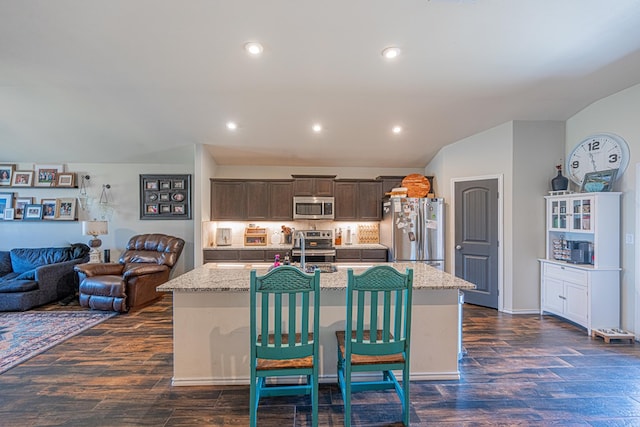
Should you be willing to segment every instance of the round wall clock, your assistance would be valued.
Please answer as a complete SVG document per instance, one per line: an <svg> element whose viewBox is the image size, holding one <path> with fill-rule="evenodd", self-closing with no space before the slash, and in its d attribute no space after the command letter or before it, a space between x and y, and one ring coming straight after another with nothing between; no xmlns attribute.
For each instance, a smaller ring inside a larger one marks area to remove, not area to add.
<svg viewBox="0 0 640 427"><path fill-rule="evenodd" d="M598 133L587 137L576 145L568 157L566 170L568 175L572 181L578 185L582 184L585 174L591 172L618 169L615 179L618 179L624 172L629 162L629 150L628 145L622 137L611 133Z"/></svg>

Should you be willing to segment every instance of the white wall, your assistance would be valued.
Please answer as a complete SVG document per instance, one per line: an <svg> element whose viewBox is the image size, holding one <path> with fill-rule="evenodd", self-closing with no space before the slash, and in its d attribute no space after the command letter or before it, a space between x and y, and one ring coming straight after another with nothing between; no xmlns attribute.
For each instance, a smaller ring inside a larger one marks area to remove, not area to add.
<svg viewBox="0 0 640 427"><path fill-rule="evenodd" d="M445 199L447 209L446 222L446 271L453 273L455 252L455 220L452 202L453 198L452 181L457 179L480 177L491 175L502 175L505 187L505 194L502 198L502 203L505 208L505 222L511 223L511 212L506 210L511 202L511 168L513 153L513 123L509 122L444 147L427 166L424 173L435 176L434 183L437 193ZM510 225L504 227L505 231L503 251L505 255L504 270L510 270L511 238ZM505 288L511 289L511 283L505 283Z"/></svg>
<svg viewBox="0 0 640 427"><path fill-rule="evenodd" d="M215 170L215 178L234 178L257 179L290 179L292 175L337 175L336 179L373 179L379 176L404 176L414 173L424 173L423 168L384 168L328 167L291 167L269 166L218 166Z"/></svg>
<svg viewBox="0 0 640 427"><path fill-rule="evenodd" d="M547 122L514 121L496 127L444 147L425 169L425 174L436 176L435 183L438 193L444 196L448 206L447 223L447 255L446 270L452 272L455 253L454 213L452 207L452 181L460 179L491 176L502 176L504 185L501 200L503 211L503 237L501 249L503 255L502 272L502 306L505 312L525 313L539 311L539 278L537 258L544 256L544 196L550 188L550 181L555 175L555 166L562 155L562 148L564 127L562 122Z"/></svg>
<svg viewBox="0 0 640 427"><path fill-rule="evenodd" d="M101 237L102 243L101 249L110 249L112 260L117 259L130 237L136 234L158 232L182 237L186 242L184 251L174 271L174 276L192 268L194 264L194 220L141 220L139 214L139 174L193 174L193 164L121 164L73 163L64 165L67 171L91 176L87 186L88 210L83 210L78 207L78 221L69 222L57 221L0 221L0 250L8 250L18 247L64 246L77 242L88 242L90 238L82 234L80 221L95 218L109 220L109 233ZM34 197L38 203L43 198L78 197L80 189L40 188L2 188L15 194L14 196ZM99 201L103 184L109 184L111 199L107 209L101 209ZM16 166L22 170L33 170L33 163L20 163ZM192 211L200 210L198 197L193 197ZM193 159L193 148L184 148L190 151Z"/></svg>
<svg viewBox="0 0 640 427"><path fill-rule="evenodd" d="M582 140L591 134L603 132L612 132L624 138L629 145L631 158L628 168L620 180L615 183L614 190L623 192L622 205L621 231L622 235L621 254L622 258L621 319L622 327L628 330L640 331L640 320L636 321L638 308L636 304L636 295L638 291L636 286L635 249L634 244L624 244L626 234L636 235L634 240L639 239L635 232L635 187L636 177L635 164L640 162L640 121L638 117L640 110L640 85L637 85L602 99L590 105L566 121L566 142L565 151L566 155Z"/></svg>
<svg viewBox="0 0 640 427"><path fill-rule="evenodd" d="M194 199L198 200L199 209L194 210L194 246L195 250L194 257L194 266L203 265L203 251L200 249L209 245L209 238L205 223L210 220L210 207L211 201L210 178L215 176L217 166L209 151L205 149L203 145L198 145L196 148L195 175L197 178L194 185Z"/></svg>
<svg viewBox="0 0 640 427"><path fill-rule="evenodd" d="M512 295L505 295L505 299L512 301L512 312L537 312L540 307L539 264L534 260L545 257L545 202L543 198L551 188L550 181L557 175L555 165L563 163L563 147L565 135L565 123L557 121L515 121L514 126L512 217L512 244L513 252L511 270Z"/></svg>

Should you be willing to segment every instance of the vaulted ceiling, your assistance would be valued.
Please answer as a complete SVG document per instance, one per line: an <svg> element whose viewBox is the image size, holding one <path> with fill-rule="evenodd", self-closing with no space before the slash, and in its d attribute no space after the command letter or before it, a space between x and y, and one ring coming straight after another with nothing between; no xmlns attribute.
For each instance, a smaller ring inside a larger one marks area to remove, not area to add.
<svg viewBox="0 0 640 427"><path fill-rule="evenodd" d="M194 144L205 144L219 165L424 167L441 147L510 120L565 120L598 99L640 82L640 6L636 0L318 0L0 0L0 162L143 162ZM260 41L265 50L256 58L243 51L248 41ZM384 59L380 52L391 45L402 52L395 60ZM238 123L234 132L225 128L228 120ZM318 134L310 129L316 122L323 126ZM403 131L394 134L391 127L400 125Z"/></svg>

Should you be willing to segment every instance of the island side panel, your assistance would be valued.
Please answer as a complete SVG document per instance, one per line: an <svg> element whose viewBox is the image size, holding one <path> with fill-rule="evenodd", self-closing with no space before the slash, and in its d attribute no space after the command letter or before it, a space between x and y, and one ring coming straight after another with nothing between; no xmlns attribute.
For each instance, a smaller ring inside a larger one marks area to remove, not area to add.
<svg viewBox="0 0 640 427"><path fill-rule="evenodd" d="M249 383L249 292L184 292L174 291L174 370L173 385L179 386L198 385L228 385ZM458 379L458 289L439 290L414 290L411 362L411 379ZM320 374L322 382L336 382L336 354L335 331L344 328L345 308L344 292L336 290L321 291L321 330L320 334L321 358Z"/></svg>

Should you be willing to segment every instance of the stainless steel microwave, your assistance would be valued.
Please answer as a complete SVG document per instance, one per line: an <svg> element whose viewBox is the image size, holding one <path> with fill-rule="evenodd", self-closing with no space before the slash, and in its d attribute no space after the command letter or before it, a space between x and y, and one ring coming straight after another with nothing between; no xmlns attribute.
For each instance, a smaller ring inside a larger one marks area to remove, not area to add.
<svg viewBox="0 0 640 427"><path fill-rule="evenodd" d="M335 202L334 197L305 197L295 196L293 202L293 219L334 219L334 204Z"/></svg>

